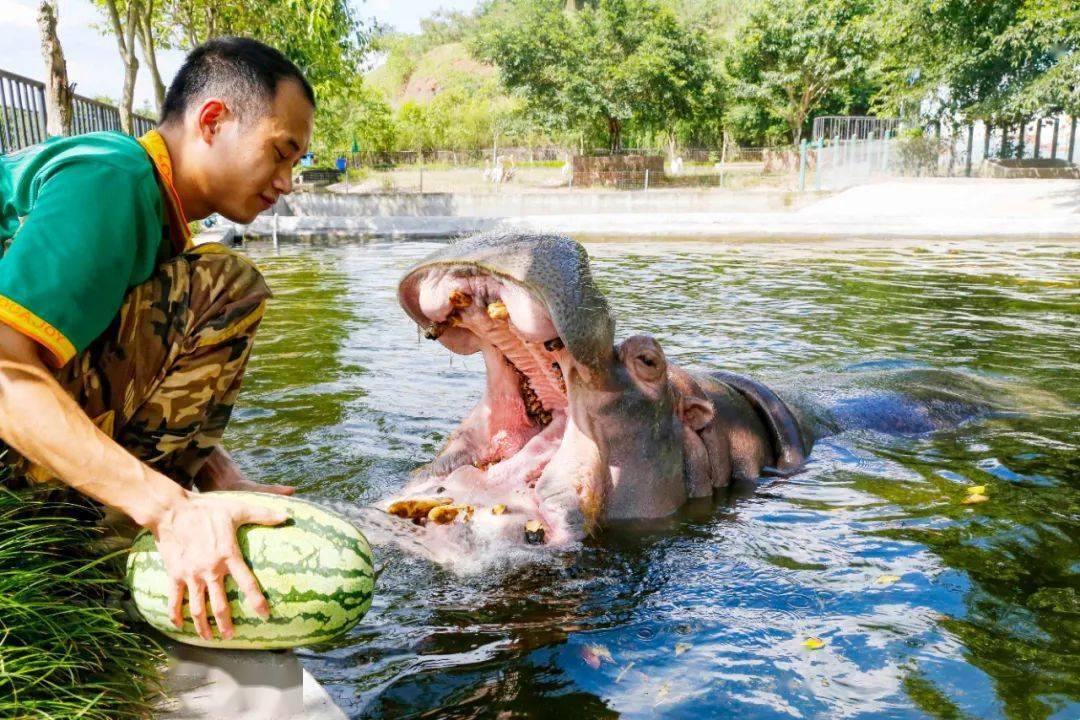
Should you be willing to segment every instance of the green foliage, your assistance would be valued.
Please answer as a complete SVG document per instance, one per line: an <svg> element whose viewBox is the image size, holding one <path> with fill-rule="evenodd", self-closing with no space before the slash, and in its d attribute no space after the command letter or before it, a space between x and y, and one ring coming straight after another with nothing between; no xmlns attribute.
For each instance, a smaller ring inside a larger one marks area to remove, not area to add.
<svg viewBox="0 0 1080 720"><path fill-rule="evenodd" d="M313 145L317 155L324 159L350 149L355 141L362 150L380 152L394 149L398 132L391 107L378 92L367 84L358 76L353 76L348 84L342 82L326 83L315 88L319 102L317 109Z"/></svg>
<svg viewBox="0 0 1080 720"><path fill-rule="evenodd" d="M72 520L73 508L26 493L17 494L0 487L0 717L83 718L87 720L106 720L147 717L160 681L159 668L164 656L151 639L127 628L124 614L115 601L124 587L119 574L91 549L100 534L92 526Z"/></svg>
<svg viewBox="0 0 1080 720"><path fill-rule="evenodd" d="M996 0L992 2L971 2L967 0L881 0L876 21L882 47L875 66L880 88L876 105L886 113L906 108L911 115L920 110L937 118L979 118L994 122L1012 122L1043 114L1080 111L1080 5L1073 0Z"/></svg>
<svg viewBox="0 0 1080 720"><path fill-rule="evenodd" d="M652 0L602 0L569 13L561 0L515 0L485 17L471 45L478 56L499 67L504 84L523 99L528 117L545 130L587 133L599 126L606 130L611 148L619 148L624 127L631 124L643 130L662 131L672 129L677 122L690 120L705 107L713 108L717 94L707 60L707 41L698 30L683 25L672 10Z"/></svg>
<svg viewBox="0 0 1080 720"><path fill-rule="evenodd" d="M785 124L793 143L799 143L813 114L827 108L834 112L848 113L866 94L866 76L875 48L868 21L872 7L867 0L758 0L736 36L727 59L727 69L732 81L734 94L742 107L730 119L741 124L744 129L775 137L777 121Z"/></svg>

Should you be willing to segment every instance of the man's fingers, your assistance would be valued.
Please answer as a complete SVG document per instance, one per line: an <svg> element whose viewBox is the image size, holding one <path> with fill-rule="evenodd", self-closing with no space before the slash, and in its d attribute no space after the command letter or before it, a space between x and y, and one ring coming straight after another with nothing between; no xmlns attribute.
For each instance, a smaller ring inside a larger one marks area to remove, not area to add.
<svg viewBox="0 0 1080 720"><path fill-rule="evenodd" d="M295 493L295 488L287 485L264 485L262 491L271 494L290 496Z"/></svg>
<svg viewBox="0 0 1080 720"><path fill-rule="evenodd" d="M238 524L256 524L273 526L278 525L284 522L288 519L288 515L285 511L262 507L251 504L246 504L241 506L240 510L237 514Z"/></svg>
<svg viewBox="0 0 1080 720"><path fill-rule="evenodd" d="M190 611L195 628L199 635L205 640L211 640L213 636L208 621L206 613L205 586L201 579L195 578L187 582Z"/></svg>
<svg viewBox="0 0 1080 720"><path fill-rule="evenodd" d="M234 558L228 562L228 571L244 594L245 600L254 613L266 620L269 616L269 607L254 575L242 559Z"/></svg>
<svg viewBox="0 0 1080 720"><path fill-rule="evenodd" d="M184 583L181 581L173 581L170 585L168 595L168 613L173 624L178 629L183 629L183 611Z"/></svg>
<svg viewBox="0 0 1080 720"><path fill-rule="evenodd" d="M219 577L207 577L205 581L210 601L210 605L220 636L225 639L232 639L234 632L234 628L226 592L224 588L224 579Z"/></svg>

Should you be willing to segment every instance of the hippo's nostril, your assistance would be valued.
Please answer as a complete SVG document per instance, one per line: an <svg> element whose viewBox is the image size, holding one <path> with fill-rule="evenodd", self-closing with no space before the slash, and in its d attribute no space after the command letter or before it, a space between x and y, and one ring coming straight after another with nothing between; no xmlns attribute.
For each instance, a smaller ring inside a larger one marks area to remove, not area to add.
<svg viewBox="0 0 1080 720"><path fill-rule="evenodd" d="M564 348L565 346L561 338L557 337L544 342L544 346L547 351L551 352L555 352L560 350Z"/></svg>

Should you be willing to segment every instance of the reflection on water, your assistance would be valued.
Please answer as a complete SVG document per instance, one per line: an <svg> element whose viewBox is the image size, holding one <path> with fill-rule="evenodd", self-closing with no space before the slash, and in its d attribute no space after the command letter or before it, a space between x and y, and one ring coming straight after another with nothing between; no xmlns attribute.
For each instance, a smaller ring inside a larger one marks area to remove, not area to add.
<svg viewBox="0 0 1080 720"><path fill-rule="evenodd" d="M788 480L766 480L720 503L689 506L673 519L612 529L582 549L527 568L501 568L462 578L389 550L375 605L361 626L334 646L305 651L305 663L354 717L957 717L1060 718L1080 716L1080 345L1080 253L1075 246L1001 243L876 244L641 244L613 242L589 245L598 281L612 302L621 335L652 332L677 363L741 371L792 387L897 366L956 368L993 379L1030 398L1029 412L990 415L935 434L901 437L850 431L819 443L806 472ZM362 504L400 485L409 469L430 457L482 390L481 359L455 357L423 340L396 305L394 284L402 269L436 245L399 243L251 250L277 294L263 324L229 442L245 468L263 480L288 483L323 499ZM986 485L988 503L960 504L969 485ZM825 641L819 650L803 646L812 635Z"/></svg>

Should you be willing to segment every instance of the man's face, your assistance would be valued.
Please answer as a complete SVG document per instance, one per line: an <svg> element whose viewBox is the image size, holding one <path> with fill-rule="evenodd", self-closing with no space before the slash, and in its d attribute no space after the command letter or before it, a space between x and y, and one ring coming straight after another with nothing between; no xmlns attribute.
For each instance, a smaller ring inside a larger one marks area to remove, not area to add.
<svg viewBox="0 0 1080 720"><path fill-rule="evenodd" d="M291 79L279 82L271 107L260 117L251 117L239 122L234 118L221 123L211 142L204 167L207 194L214 211L235 222L249 223L261 212L272 206L279 196L292 192L292 169L307 151L313 127L314 110L299 84Z"/></svg>

